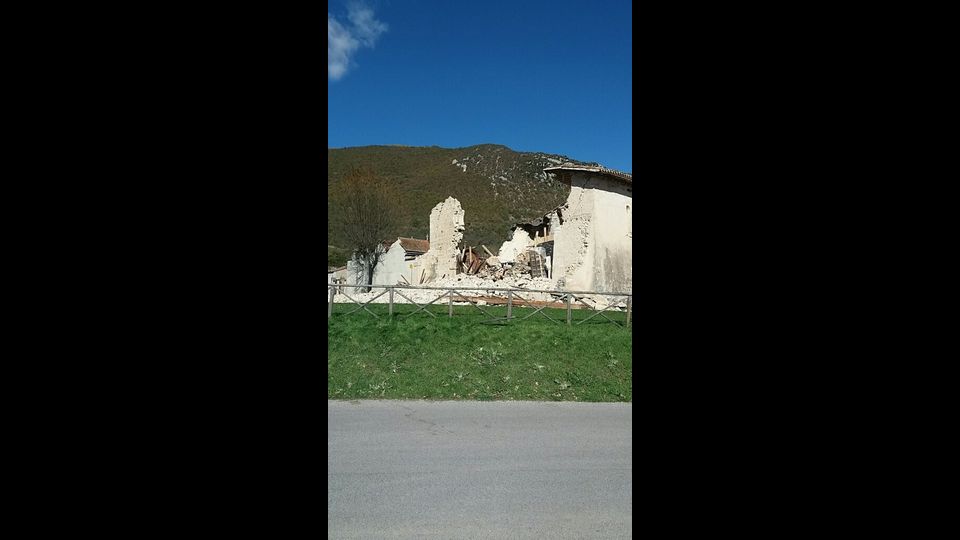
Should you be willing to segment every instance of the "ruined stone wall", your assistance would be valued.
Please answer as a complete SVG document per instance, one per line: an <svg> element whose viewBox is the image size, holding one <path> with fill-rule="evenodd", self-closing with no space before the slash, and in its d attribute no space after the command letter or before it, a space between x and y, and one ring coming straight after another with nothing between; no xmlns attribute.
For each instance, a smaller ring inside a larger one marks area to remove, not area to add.
<svg viewBox="0 0 960 540"><path fill-rule="evenodd" d="M558 287L564 290L592 290L593 230L592 226L593 214L593 191L590 179L586 174L577 172L571 175L571 191L562 211L564 218L562 224L557 224L553 230L555 241L554 248L553 277Z"/></svg>
<svg viewBox="0 0 960 540"><path fill-rule="evenodd" d="M422 260L425 273L425 282L438 279L445 275L452 276L457 273L457 257L464 230L464 212L458 200L450 196L446 200L436 205L430 213L430 250L422 256Z"/></svg>

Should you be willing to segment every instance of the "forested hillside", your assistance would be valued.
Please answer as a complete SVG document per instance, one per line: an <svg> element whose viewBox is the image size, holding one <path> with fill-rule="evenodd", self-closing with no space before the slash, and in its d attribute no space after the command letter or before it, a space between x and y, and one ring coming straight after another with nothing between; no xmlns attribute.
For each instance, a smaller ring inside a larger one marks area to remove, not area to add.
<svg viewBox="0 0 960 540"><path fill-rule="evenodd" d="M470 147L451 149L435 147L372 146L328 150L328 191L354 167L366 167L391 182L396 189L401 224L391 237L401 236L426 238L429 231L429 217L431 209L450 195L459 200L465 212L464 242L468 245L484 244L495 252L507 238L510 227L517 221L542 215L565 201L570 189L543 173L543 168L566 162L586 164L565 156L531 152L517 152L501 145L484 144ZM328 245L345 247L345 242L328 231Z"/></svg>

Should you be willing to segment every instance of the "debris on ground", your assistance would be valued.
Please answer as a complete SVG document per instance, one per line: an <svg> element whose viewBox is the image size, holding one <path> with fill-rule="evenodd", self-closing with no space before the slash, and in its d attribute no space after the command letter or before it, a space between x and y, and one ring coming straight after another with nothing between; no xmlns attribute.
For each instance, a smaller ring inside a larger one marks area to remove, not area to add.
<svg viewBox="0 0 960 540"><path fill-rule="evenodd" d="M509 292L495 289L510 289L519 290L513 294L515 306L542 307L546 305L565 307L564 294L532 291L557 290L557 283L548 277L549 273L547 252L542 247L534 246L524 249L512 257L510 262L503 262L482 244L481 251L471 245L455 252L456 273L441 275L439 279L430 280L421 284L422 286L455 288L453 305L468 305L464 298L480 305L506 305ZM443 305L449 302L446 298L438 299L448 291L428 289L394 289L394 303L407 303L411 301L422 304L435 301L435 305ZM621 298L608 297L601 295L576 296L571 303L572 309L605 309L613 302L611 309L625 309L625 301ZM383 288L373 288L372 292L361 292L364 288L353 289L344 287L343 293L335 296L335 303L367 302L383 292ZM389 303L388 293L374 299L371 303ZM408 285L404 280L396 285ZM487 257L482 257L481 252L486 252Z"/></svg>

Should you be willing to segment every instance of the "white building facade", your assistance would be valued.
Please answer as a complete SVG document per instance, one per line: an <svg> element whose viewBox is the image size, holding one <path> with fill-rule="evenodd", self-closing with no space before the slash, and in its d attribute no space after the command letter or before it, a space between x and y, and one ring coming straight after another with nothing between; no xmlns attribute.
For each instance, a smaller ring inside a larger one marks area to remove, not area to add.
<svg viewBox="0 0 960 540"><path fill-rule="evenodd" d="M567 202L559 209L556 221L551 224L554 241L551 277L560 289L573 291L632 292L632 175L604 168L566 164L561 166L546 168L546 172L556 174L559 181L567 183L571 189Z"/></svg>
<svg viewBox="0 0 960 540"><path fill-rule="evenodd" d="M417 239L399 237L388 249L382 257L374 271L374 284L386 285L409 284L413 285L418 284L423 268L421 256L429 250L429 241Z"/></svg>

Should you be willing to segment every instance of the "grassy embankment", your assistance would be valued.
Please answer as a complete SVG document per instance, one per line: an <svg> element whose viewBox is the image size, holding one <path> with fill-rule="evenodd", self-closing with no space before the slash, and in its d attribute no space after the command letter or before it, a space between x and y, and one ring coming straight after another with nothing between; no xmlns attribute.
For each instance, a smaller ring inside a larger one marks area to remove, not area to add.
<svg viewBox="0 0 960 540"><path fill-rule="evenodd" d="M566 326L564 310L545 310L553 318L564 324L553 323L538 314L526 320L506 323L483 323L491 318L471 306L454 306L454 318L448 318L447 306L430 306L435 318L421 312L411 316L401 316L416 310L412 305L396 305L393 320L388 317L386 304L372 304L367 307L381 317L375 318L364 310L347 315L357 305L336 303L333 318L328 327L328 399L530 400L579 401L632 401L632 330L612 324L600 315L578 326L576 322L593 314L587 310L572 310L574 326ZM501 317L506 315L506 307L484 307L487 311ZM514 307L514 317L525 317L534 309ZM624 323L625 313L605 312L611 319Z"/></svg>

